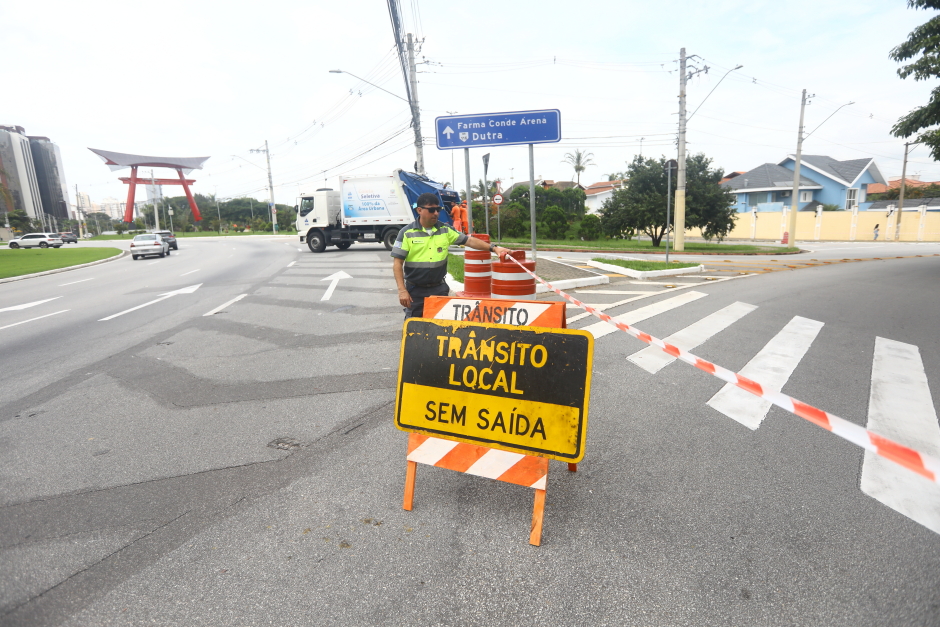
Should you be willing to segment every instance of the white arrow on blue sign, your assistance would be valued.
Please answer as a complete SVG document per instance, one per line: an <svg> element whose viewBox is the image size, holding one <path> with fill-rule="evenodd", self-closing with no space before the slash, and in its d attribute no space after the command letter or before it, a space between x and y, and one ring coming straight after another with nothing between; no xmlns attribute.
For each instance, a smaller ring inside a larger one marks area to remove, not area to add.
<svg viewBox="0 0 940 627"><path fill-rule="evenodd" d="M442 150L462 148L559 142L561 138L560 111L556 109L545 110L507 112L437 117L435 121L437 147Z"/></svg>

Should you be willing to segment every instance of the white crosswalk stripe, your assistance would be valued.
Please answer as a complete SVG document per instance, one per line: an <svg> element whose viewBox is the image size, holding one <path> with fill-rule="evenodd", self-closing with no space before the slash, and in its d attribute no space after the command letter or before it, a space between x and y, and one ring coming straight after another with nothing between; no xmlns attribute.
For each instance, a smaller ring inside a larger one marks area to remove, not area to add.
<svg viewBox="0 0 940 627"><path fill-rule="evenodd" d="M796 316L741 369L740 374L758 382L766 388L781 390L809 348L824 323ZM707 402L709 406L753 430L758 428L772 405L771 402L753 395L729 383L727 384Z"/></svg>
<svg viewBox="0 0 940 627"><path fill-rule="evenodd" d="M707 294L701 292L689 291L644 307L636 309L616 317L613 319L631 325L705 297ZM587 326L582 329L591 333L596 338L600 338L619 330L616 327L606 322L601 321Z"/></svg>
<svg viewBox="0 0 940 627"><path fill-rule="evenodd" d="M930 392L927 378L917 346L877 337L874 348L867 429L929 455L940 456L940 428ZM940 533L940 486L872 453L865 451L860 486L864 493L937 533Z"/></svg>
<svg viewBox="0 0 940 627"><path fill-rule="evenodd" d="M702 319L666 338L665 341L687 351L692 350L757 308L756 306L740 302L736 302ZM630 361L652 374L656 373L677 359L655 346L649 346L627 357Z"/></svg>

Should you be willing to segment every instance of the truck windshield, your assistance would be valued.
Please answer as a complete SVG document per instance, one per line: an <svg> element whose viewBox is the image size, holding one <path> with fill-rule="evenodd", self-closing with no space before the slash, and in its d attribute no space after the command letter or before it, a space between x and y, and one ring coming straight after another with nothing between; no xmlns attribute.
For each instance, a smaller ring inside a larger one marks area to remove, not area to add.
<svg viewBox="0 0 940 627"><path fill-rule="evenodd" d="M314 198L302 198L299 209L299 215L304 216L308 215L314 208Z"/></svg>

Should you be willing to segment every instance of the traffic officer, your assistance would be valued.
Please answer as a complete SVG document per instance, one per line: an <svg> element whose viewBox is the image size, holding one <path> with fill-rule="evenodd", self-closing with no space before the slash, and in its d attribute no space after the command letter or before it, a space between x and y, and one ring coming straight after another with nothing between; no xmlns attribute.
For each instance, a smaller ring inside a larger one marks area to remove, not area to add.
<svg viewBox="0 0 940 627"><path fill-rule="evenodd" d="M448 225L438 223L438 214L441 209L436 194L426 193L418 197L417 204L418 220L402 228L392 250L394 276L398 287L399 301L405 309L405 318L423 316L424 298L432 295L447 296L449 291L446 283L448 247L453 244L464 245L477 250L494 252L501 256L511 251L458 232Z"/></svg>

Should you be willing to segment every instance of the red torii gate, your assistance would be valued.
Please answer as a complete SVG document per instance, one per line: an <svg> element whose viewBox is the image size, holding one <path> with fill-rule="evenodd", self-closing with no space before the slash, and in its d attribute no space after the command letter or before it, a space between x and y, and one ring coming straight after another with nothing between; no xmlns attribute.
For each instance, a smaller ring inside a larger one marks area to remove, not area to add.
<svg viewBox="0 0 940 627"><path fill-rule="evenodd" d="M131 167L131 177L120 177L119 180L129 185L124 221L128 223L133 221L133 215L136 184L151 184L151 178L137 178L138 167L162 167L176 169L180 179L153 179L153 184L160 185L182 185L195 221L201 221L201 216L189 186L196 180L185 178L184 173L188 174L194 169L201 169L204 163L210 157L180 158L158 157L128 154L89 148L94 153L103 159L112 171Z"/></svg>

